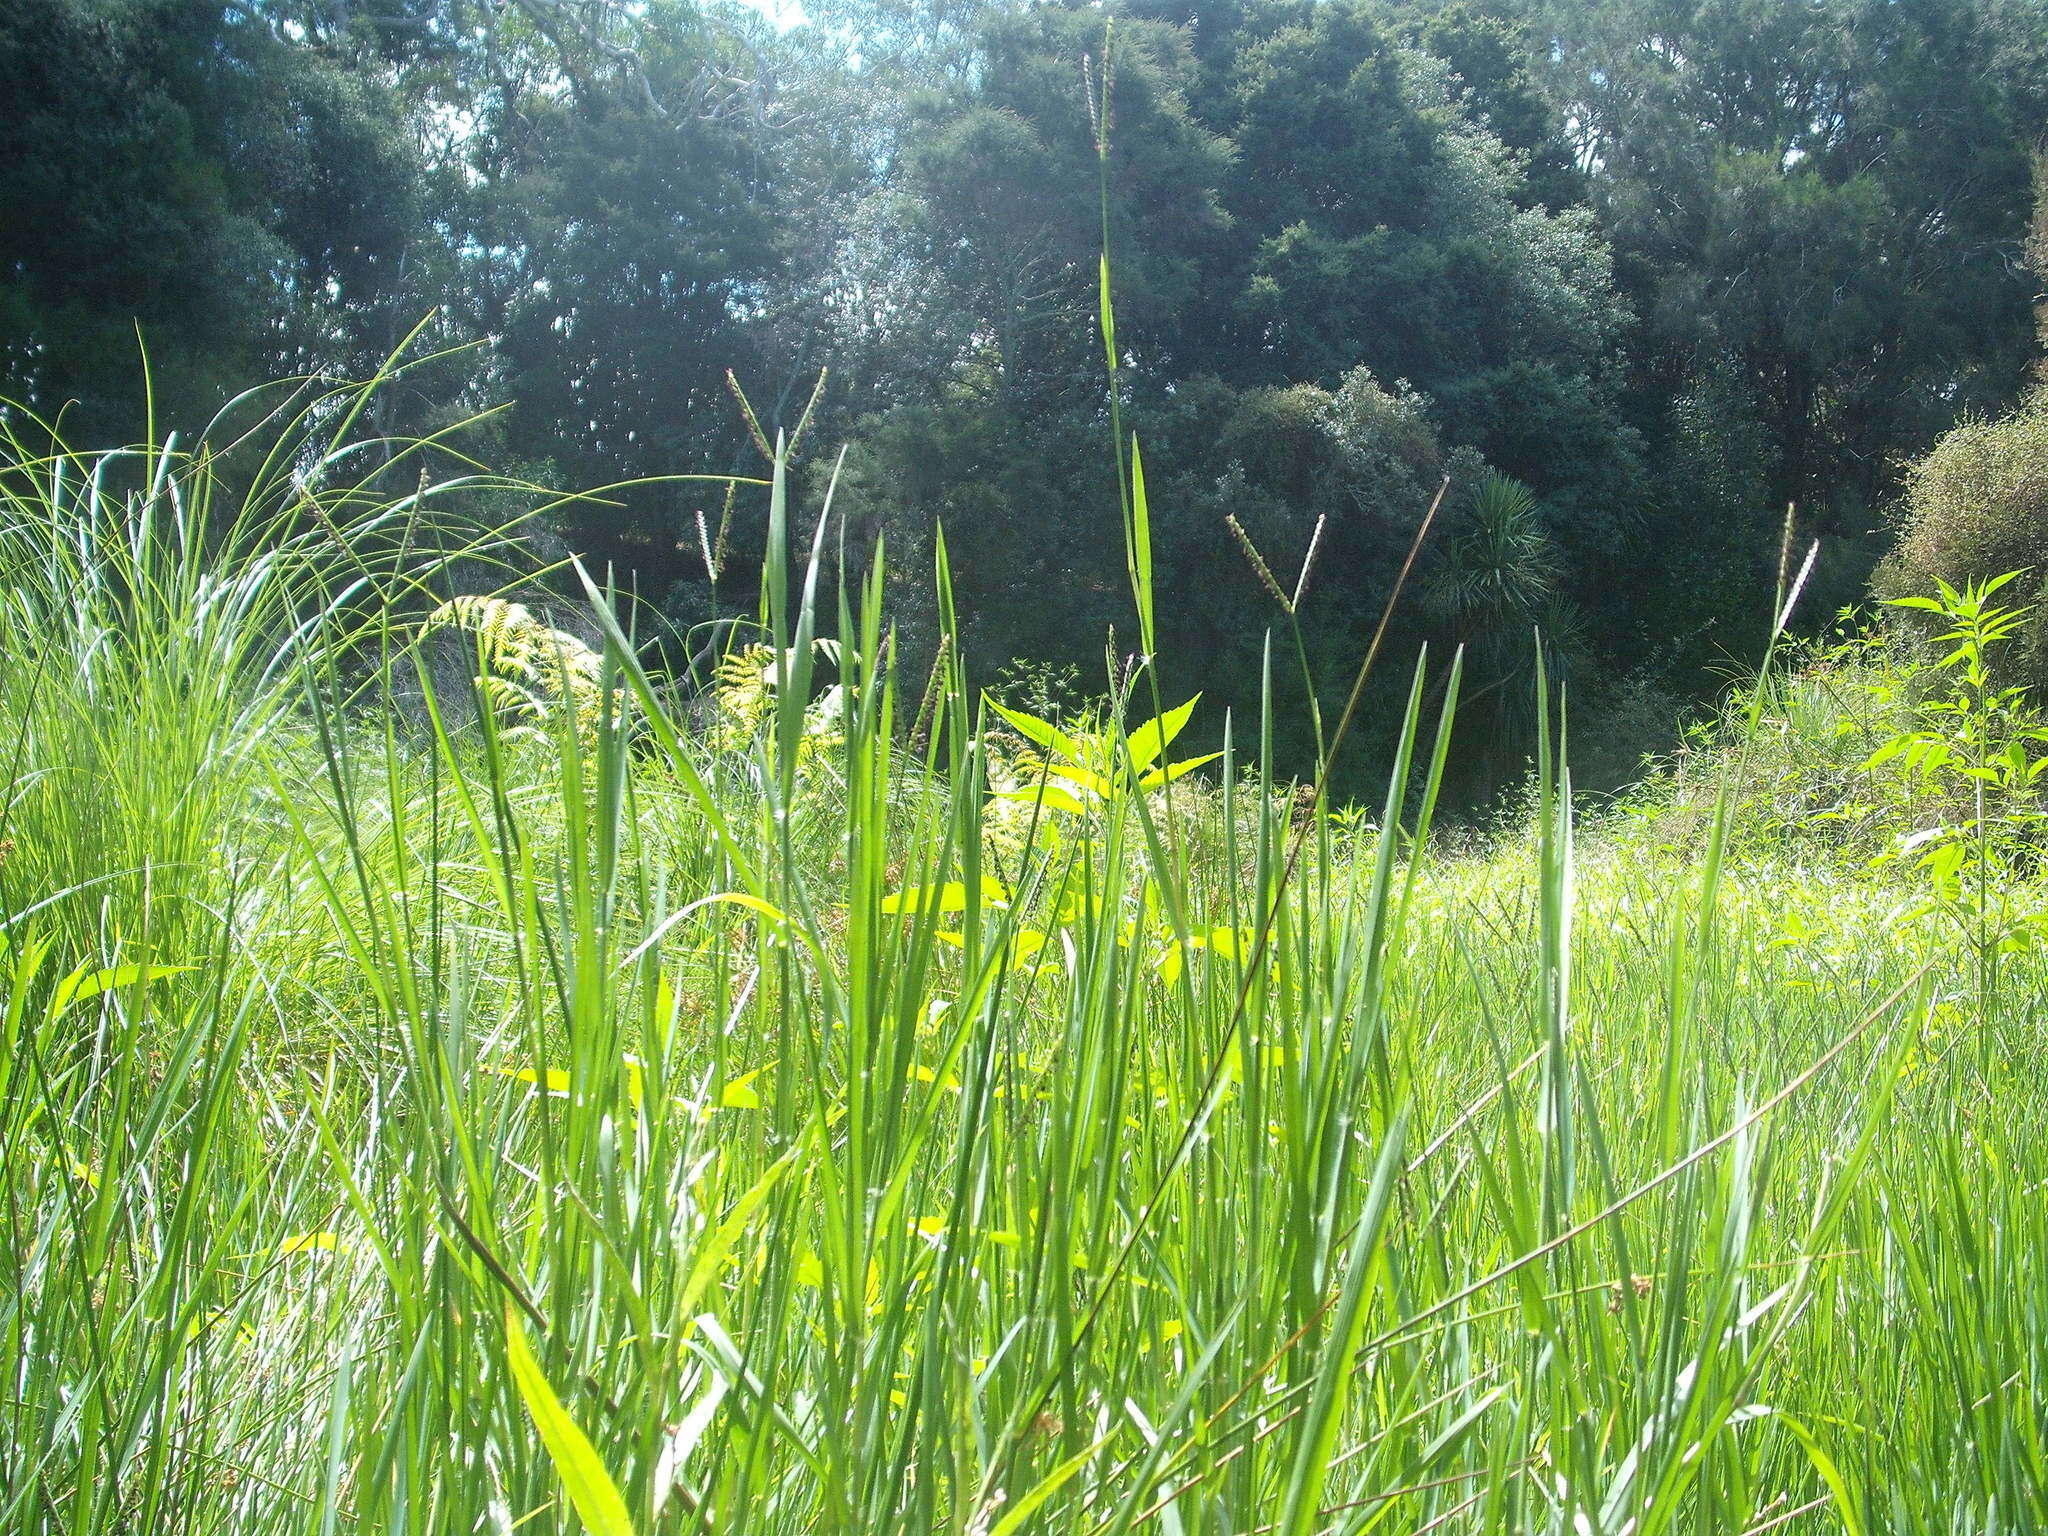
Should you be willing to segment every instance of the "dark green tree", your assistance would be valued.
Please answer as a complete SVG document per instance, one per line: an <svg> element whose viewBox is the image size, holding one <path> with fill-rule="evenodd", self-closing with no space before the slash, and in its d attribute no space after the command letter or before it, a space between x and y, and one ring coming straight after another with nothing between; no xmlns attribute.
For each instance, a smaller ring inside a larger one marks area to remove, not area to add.
<svg viewBox="0 0 2048 1536"><path fill-rule="evenodd" d="M263 8L164 0L118 5L91 0L18 0L0 30L0 200L12 212L0 230L0 364L7 393L46 412L77 402L71 425L86 437L126 437L141 429L138 327L149 346L165 408L210 411L227 393L274 373L357 366L387 330L379 311L399 285L407 234L418 217L418 160L385 85L320 52L281 40Z"/></svg>
<svg viewBox="0 0 2048 1536"><path fill-rule="evenodd" d="M1614 240L1622 282L1646 322L1633 354L1635 396L1649 410L1731 365L1754 393L1772 437L1770 501L1797 501L1818 527L1854 530L1893 488L1900 458L1921 449L1961 411L2009 400L2024 365L2026 285L2018 264L2026 206L2026 150L2040 127L2037 83L2014 75L2013 27L1978 0L1828 0L1793 7L1756 0L1614 0L1598 5L1531 2L1540 63Z"/></svg>
<svg viewBox="0 0 2048 1536"><path fill-rule="evenodd" d="M904 214L922 266L948 294L954 359L966 388L991 388L1012 404L1093 408L1102 391L1102 351L1094 331L1103 221L1097 140L1083 70L1101 71L1106 34L1101 13L1048 6L987 18L977 36L976 66L969 80L924 104L903 158ZM1109 219L1120 334L1140 368L1171 373L1183 359L1174 339L1205 300L1203 259L1227 226L1214 191L1228 168L1229 147L1191 118L1185 93L1195 68L1184 32L1154 23L1126 19L1115 28L1111 59Z"/></svg>
<svg viewBox="0 0 2048 1536"><path fill-rule="evenodd" d="M1426 16L1414 32L1417 44L1449 65L1456 78L1455 92L1460 108L1528 163L1517 201L1561 208L1585 199L1585 174L1577 168L1561 117L1545 95L1532 65L1533 41L1523 24L1466 0L1458 0Z"/></svg>

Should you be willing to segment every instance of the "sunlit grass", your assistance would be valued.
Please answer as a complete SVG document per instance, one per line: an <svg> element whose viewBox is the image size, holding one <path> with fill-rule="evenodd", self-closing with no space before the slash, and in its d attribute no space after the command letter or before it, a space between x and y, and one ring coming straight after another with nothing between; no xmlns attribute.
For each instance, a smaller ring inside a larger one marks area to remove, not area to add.
<svg viewBox="0 0 2048 1536"><path fill-rule="evenodd" d="M1717 837L1618 816L1582 829L1551 765L1519 830L1452 859L1413 837L1442 761L1419 681L1386 813L1332 813L1267 782L1267 721L1238 721L1212 777L1147 789L1130 760L1148 704L1054 797L945 650L934 725L906 752L927 679L898 676L875 580L826 591L815 559L771 560L762 631L782 683L743 739L707 742L613 627L595 689L534 724L421 685L418 642L445 583L409 527L418 499L326 485L319 468L235 483L249 536L203 538L202 458L144 457L135 476L16 444L0 531L0 745L9 755L0 870L0 1149L7 1200L0 1305L12 1375L0 1400L0 1525L27 1531L1488 1532L2025 1531L2048 1517L2040 1392L2048 1347L2037 961L2014 956L1994 1021L1978 1012L1970 963L1881 876L1814 856L1721 858ZM845 708L830 722L805 707L833 654ZM1175 701L1171 656L1134 693Z"/></svg>

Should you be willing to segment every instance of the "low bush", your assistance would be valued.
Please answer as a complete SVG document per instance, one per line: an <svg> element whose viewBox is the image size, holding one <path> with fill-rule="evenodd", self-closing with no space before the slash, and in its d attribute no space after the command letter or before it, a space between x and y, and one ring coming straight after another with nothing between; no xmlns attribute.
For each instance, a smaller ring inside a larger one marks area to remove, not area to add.
<svg viewBox="0 0 2048 1536"><path fill-rule="evenodd" d="M1968 421L1952 430L1909 473L1903 530L1895 550L1879 565L1872 583L1876 596L1887 600L1932 593L1938 580L1959 588L2010 572L2027 572L2027 596L2038 599L2048 588L2048 390L2042 390L2014 414L2001 419ZM2034 683L2048 681L2048 628L2036 614L2010 659Z"/></svg>

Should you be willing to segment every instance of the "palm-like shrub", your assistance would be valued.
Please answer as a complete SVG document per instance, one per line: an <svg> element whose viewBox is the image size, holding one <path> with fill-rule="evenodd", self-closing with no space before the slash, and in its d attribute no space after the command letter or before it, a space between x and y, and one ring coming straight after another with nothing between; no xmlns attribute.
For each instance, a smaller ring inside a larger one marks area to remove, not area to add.
<svg viewBox="0 0 2048 1536"><path fill-rule="evenodd" d="M1483 779L1491 781L1518 756L1531 750L1534 713L1530 674L1541 644L1554 676L1564 649L1560 644L1578 624L1558 590L1562 567L1533 490L1513 477L1491 472L1474 485L1461 520L1446 540L1427 588L1427 601L1466 655L1468 683L1460 728L1467 732Z"/></svg>
<svg viewBox="0 0 2048 1536"><path fill-rule="evenodd" d="M1431 585L1432 600L1468 634L1532 618L1552 595L1560 568L1533 491L1525 483L1495 472L1482 479L1471 493L1466 521L1445 544L1444 558Z"/></svg>

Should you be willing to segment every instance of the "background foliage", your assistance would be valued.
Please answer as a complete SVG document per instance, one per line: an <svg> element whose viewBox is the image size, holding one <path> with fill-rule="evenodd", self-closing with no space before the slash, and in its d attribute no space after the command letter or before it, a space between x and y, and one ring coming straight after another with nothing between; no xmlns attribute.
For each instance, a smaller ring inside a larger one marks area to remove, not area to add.
<svg viewBox="0 0 2048 1536"><path fill-rule="evenodd" d="M1431 579L1449 592L1482 476L1495 471L1526 486L1532 567L1509 582L1547 595L1485 619L1497 631L1541 620L1583 697L1697 696L1761 646L1786 505L1829 542L1812 611L1861 597L1910 461L1960 419L2012 407L2038 351L2030 309L2043 285L2034 160L2048 117L2048 18L2016 0L1245 0L1128 0L1119 6L824 0L790 27L729 4L445 0L16 0L0 22L0 197L25 213L0 230L0 388L91 442L143 435L135 328L148 339L164 419L204 420L235 380L305 371L361 378L422 319L430 352L372 407L379 432L418 432L502 403L476 450L489 461L579 489L688 471L753 472L761 463L726 389L733 369L770 434L793 423L828 367L809 471L850 440L850 553L928 550L943 520L977 664L1026 659L1099 678L1105 632L1135 628L1117 571L1096 279L1105 220L1116 270L1123 416L1153 447L1161 620L1216 701L1243 716L1258 701L1269 605L1224 518L1233 513L1270 563L1295 568L1319 522L1325 531L1301 620L1313 648L1352 653L1442 472L1455 479ZM696 520L719 521L717 490L668 480L575 503L554 516L559 533L682 628L745 603L757 584L766 514L743 495L710 570ZM910 653L929 655L937 627L919 582L895 606ZM1088 72L1111 76L1108 173L1099 179ZM1397 639L1469 637L1474 617L1437 605ZM1525 723L1488 721L1509 761L1528 751Z"/></svg>

